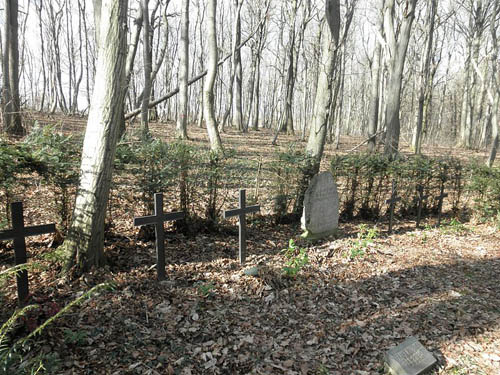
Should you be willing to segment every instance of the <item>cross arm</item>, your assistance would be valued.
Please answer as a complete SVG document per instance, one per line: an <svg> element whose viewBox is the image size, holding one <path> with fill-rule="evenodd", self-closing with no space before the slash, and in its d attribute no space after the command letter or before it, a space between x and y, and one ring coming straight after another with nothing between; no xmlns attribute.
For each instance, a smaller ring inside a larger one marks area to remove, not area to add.
<svg viewBox="0 0 500 375"><path fill-rule="evenodd" d="M157 224L161 222L161 218L155 215L151 215L149 216L134 218L134 226L141 226L146 225Z"/></svg>
<svg viewBox="0 0 500 375"><path fill-rule="evenodd" d="M0 232L0 240L9 240L14 238L15 236L15 232L12 230L8 230L6 231Z"/></svg>
<svg viewBox="0 0 500 375"><path fill-rule="evenodd" d="M260 206L249 206L249 207L234 209L224 211L224 218L227 218L240 215L242 214L253 213L260 211Z"/></svg>
<svg viewBox="0 0 500 375"><path fill-rule="evenodd" d="M0 240L10 240L19 237L35 236L38 235L52 233L56 232L55 224L48 224L46 225L41 225L30 227L25 228L24 227L25 231L16 230L16 229L4 231L5 232L0 232Z"/></svg>
<svg viewBox="0 0 500 375"><path fill-rule="evenodd" d="M180 220L185 218L185 213L183 212L171 212L173 213L164 214L163 219L163 221L171 221Z"/></svg>
<svg viewBox="0 0 500 375"><path fill-rule="evenodd" d="M26 228L26 232L25 235L28 236L32 236L44 234L52 233L56 232L56 229L55 224L48 224L44 225L40 225Z"/></svg>

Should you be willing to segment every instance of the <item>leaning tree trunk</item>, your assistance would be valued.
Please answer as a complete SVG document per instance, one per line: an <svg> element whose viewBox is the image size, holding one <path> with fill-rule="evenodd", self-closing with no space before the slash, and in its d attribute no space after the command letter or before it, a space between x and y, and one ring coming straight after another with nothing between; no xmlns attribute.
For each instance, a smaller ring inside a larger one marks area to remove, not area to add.
<svg viewBox="0 0 500 375"><path fill-rule="evenodd" d="M208 0L207 13L207 22L206 26L208 50L207 73L204 83L203 96L204 115L206 123L210 144L211 150L215 152L222 152L223 150L222 143L216 122L214 108L214 88L217 72L217 57L218 59L217 48L216 21L216 0Z"/></svg>
<svg viewBox="0 0 500 375"><path fill-rule="evenodd" d="M188 139L187 128L188 106L188 85L189 63L189 0L183 0L182 5L181 33L179 49L179 104L176 127L176 137L180 139Z"/></svg>
<svg viewBox="0 0 500 375"><path fill-rule="evenodd" d="M326 0L326 18L327 22L323 22L321 62L318 69L319 69L316 93L311 127L305 153L308 160L303 169L303 174L297 201L294 208L294 212L298 214L302 213L304 195L310 180L319 170L327 134L329 111L331 105L332 95L332 79L338 45L340 29L340 4L339 0Z"/></svg>
<svg viewBox="0 0 500 375"><path fill-rule="evenodd" d="M104 244L104 224L111 180L113 163L120 125L123 120L124 98L126 92L125 67L125 56L127 33L126 24L128 0L103 0L101 10L101 22L99 26L98 57L96 68L95 83L85 136L83 148L80 175L80 179L71 226L63 248L68 258L65 268L69 270L74 264L78 273L87 271L93 266L100 266L105 262L103 250Z"/></svg>
<svg viewBox="0 0 500 375"><path fill-rule="evenodd" d="M22 124L20 109L19 86L19 60L18 37L18 0L5 0L5 21L4 38L5 42L3 50L3 80L2 101L3 123L4 129L8 134L15 135L22 135L24 131Z"/></svg>
<svg viewBox="0 0 500 375"><path fill-rule="evenodd" d="M386 0L384 7L384 26L386 42L389 55L388 61L389 73L387 88L385 115L386 134L384 152L386 155L393 156L398 153L400 132L400 120L399 116L401 100L402 78L412 24L415 17L415 9L417 0L407 0L404 18L396 31L395 26L395 0Z"/></svg>

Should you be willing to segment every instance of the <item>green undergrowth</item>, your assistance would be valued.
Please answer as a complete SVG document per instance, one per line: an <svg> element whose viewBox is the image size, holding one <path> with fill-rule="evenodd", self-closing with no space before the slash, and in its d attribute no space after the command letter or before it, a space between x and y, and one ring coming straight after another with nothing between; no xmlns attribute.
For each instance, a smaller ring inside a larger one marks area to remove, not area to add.
<svg viewBox="0 0 500 375"><path fill-rule="evenodd" d="M407 156L392 160L381 154L358 153L354 154L334 156L329 165L338 185L340 200L340 216L345 220L356 218L373 220L388 214L388 205L384 202L391 196L392 183L395 183L397 194L402 200L397 204L395 214L401 217L413 217L417 216L419 187L427 198L422 201L422 215L437 215L439 208L439 198L442 188L449 195L444 200L444 210L449 210L456 215L470 213L488 220L496 218L500 211L500 169L486 167L477 160L464 161L450 157Z"/></svg>
<svg viewBox="0 0 500 375"><path fill-rule="evenodd" d="M112 288L112 284L99 284L61 308L54 302L43 305L29 305L16 310L11 316L0 328L0 375L23 374L43 374L56 373L59 367L59 357L54 353L40 353L37 349L37 340L49 326L53 325L71 310L85 301L101 292ZM80 343L87 337L81 331L75 332L65 329L65 339L67 343L74 344ZM20 325L26 327L29 333L21 337L14 338L11 334L14 330L18 329ZM37 323L42 317L46 319L41 323Z"/></svg>

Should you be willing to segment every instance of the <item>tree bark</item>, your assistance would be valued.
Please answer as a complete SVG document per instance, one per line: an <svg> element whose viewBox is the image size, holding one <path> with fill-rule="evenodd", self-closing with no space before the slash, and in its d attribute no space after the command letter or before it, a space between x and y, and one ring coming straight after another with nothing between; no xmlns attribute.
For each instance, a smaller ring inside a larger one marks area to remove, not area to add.
<svg viewBox="0 0 500 375"><path fill-rule="evenodd" d="M407 0L405 9L399 30L395 30L395 0L386 0L384 7L384 25L386 44L388 51L388 65L389 77L387 87L387 92L385 114L386 135L384 151L385 154L392 157L398 153L400 132L400 113L402 81L407 49L409 42L412 24L415 17L415 9L417 0Z"/></svg>
<svg viewBox="0 0 500 375"><path fill-rule="evenodd" d="M499 53L497 30L498 26L498 16L500 12L500 5L498 1L496 1L491 15L490 24L490 30L493 47L493 50L491 55L492 65L492 84L494 92L489 95L492 106L491 110L492 112L491 116L492 128L492 138L489 155L486 164L488 167L492 167L495 160L499 144L499 129L498 112L500 108L500 76L498 75L497 64Z"/></svg>
<svg viewBox="0 0 500 375"><path fill-rule="evenodd" d="M45 56L45 45L43 31L42 14L43 2L38 3L40 4L35 3L35 7L38 15L40 39L40 47L41 51L40 52L41 56L40 56L42 68L42 90L39 107L39 111L44 111L47 82L47 76L45 62L46 57Z"/></svg>
<svg viewBox="0 0 500 375"><path fill-rule="evenodd" d="M188 107L188 83L189 61L189 0L183 0L182 3L181 26L181 33L179 51L179 95L178 110L176 128L176 137L179 139L188 139L187 129Z"/></svg>
<svg viewBox="0 0 500 375"><path fill-rule="evenodd" d="M245 131L243 121L242 96L242 66L240 49L236 48L241 42L241 11L243 0L233 0L233 6L235 11L234 28L234 51L233 55L235 71L234 72L234 92L233 115L233 126L240 131Z"/></svg>
<svg viewBox="0 0 500 375"><path fill-rule="evenodd" d="M370 152L374 152L376 147L376 138L375 134L377 133L379 113L380 91L380 79L381 71L380 67L381 61L381 46L379 42L375 42L377 43L375 49L372 62L371 77L372 78L371 83L370 104L368 124L368 132L369 140L367 144L368 149Z"/></svg>
<svg viewBox="0 0 500 375"><path fill-rule="evenodd" d="M217 72L217 58L218 54L217 49L216 20L216 0L208 0L207 13L207 21L206 28L208 49L207 74L204 83L203 100L204 114L211 150L215 152L223 152L222 142L220 136L216 122L214 108L214 88Z"/></svg>
<svg viewBox="0 0 500 375"><path fill-rule="evenodd" d="M430 0L429 9L429 13L426 18L427 26L427 42L425 51L422 58L419 80L418 106L415 127L412 142L412 144L415 154L421 154L422 138L422 130L425 117L424 114L424 106L431 90L432 90L431 79L431 69L432 51L434 40L435 21L437 13L437 0Z"/></svg>
<svg viewBox="0 0 500 375"><path fill-rule="evenodd" d="M25 132L22 124L19 91L19 58L18 35L18 0L5 0L5 26L4 30L3 65L3 81L2 100L3 124L5 132L12 135L21 135Z"/></svg>
<svg viewBox="0 0 500 375"><path fill-rule="evenodd" d="M305 153L312 161L311 169L308 173L312 176L318 172L326 138L329 112L332 95L332 76L334 68L335 56L338 45L340 26L340 4L338 0L326 0L326 9L327 23L324 24L324 28L329 27L329 32L323 29L322 56L318 78L316 97L313 118Z"/></svg>
<svg viewBox="0 0 500 375"><path fill-rule="evenodd" d="M120 124L123 120L124 97L126 92L125 75L125 56L127 32L126 33L127 0L103 0L101 12L100 36L94 88L84 141L80 174L80 179L71 226L63 248L68 258L64 269L68 270L75 265L77 273L85 272L93 266L102 266L105 262L103 250L104 244L104 224L106 208L108 200L114 159Z"/></svg>
<svg viewBox="0 0 500 375"><path fill-rule="evenodd" d="M301 215L303 208L303 201L305 192L312 177L318 173L326 139L328 124L329 110L331 106L332 94L332 78L336 59L336 55L339 44L340 22L340 4L339 0L325 0L325 9L326 21L322 25L322 39L321 60L319 67L317 86L311 127L305 153L307 160L303 170L297 202L295 203L294 212Z"/></svg>
<svg viewBox="0 0 500 375"><path fill-rule="evenodd" d="M143 49L144 71L144 86L141 109L141 130L142 138L146 139L150 136L149 131L149 105L151 93L151 84L152 62L150 30L149 13L149 0L142 0L143 27L144 27L143 40Z"/></svg>

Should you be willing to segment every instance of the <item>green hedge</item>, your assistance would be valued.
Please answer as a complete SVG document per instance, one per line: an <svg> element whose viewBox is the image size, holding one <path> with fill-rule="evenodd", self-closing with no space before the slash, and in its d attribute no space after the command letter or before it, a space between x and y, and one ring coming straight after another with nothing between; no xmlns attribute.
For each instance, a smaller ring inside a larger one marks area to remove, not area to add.
<svg viewBox="0 0 500 375"><path fill-rule="evenodd" d="M354 218L375 219L387 213L388 206L385 202L391 195L392 181L396 184L398 196L402 198L397 207L397 214L404 217L416 214L417 207L418 185L423 186L424 194L428 196L423 207L424 211L436 213L438 208L438 198L442 186L449 195L447 200L451 205L451 210L455 212L466 209L471 209L483 217L497 215L500 210L500 172L498 168L488 168L475 161L465 162L455 158L439 158L423 156L412 156L391 160L380 154L358 153L359 154L341 155L335 156L329 164L339 188L341 217L347 220Z"/></svg>

